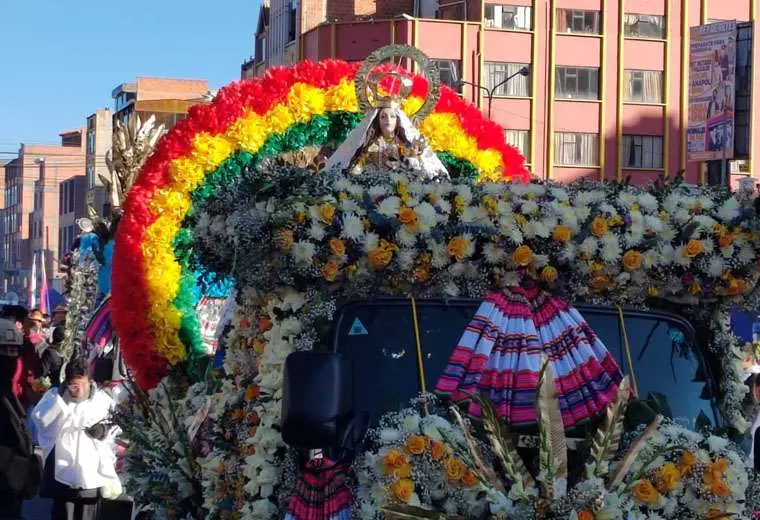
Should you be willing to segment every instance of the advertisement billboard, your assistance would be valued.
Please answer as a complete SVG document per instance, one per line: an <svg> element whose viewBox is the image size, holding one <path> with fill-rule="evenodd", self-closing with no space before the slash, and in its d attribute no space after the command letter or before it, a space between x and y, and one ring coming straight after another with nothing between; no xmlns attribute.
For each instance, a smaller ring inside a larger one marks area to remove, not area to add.
<svg viewBox="0 0 760 520"><path fill-rule="evenodd" d="M737 23L733 21L712 24L691 28L690 37L689 112L687 150L688 159L692 161L708 161L726 159L732 159L734 154L734 127L735 105Z"/></svg>

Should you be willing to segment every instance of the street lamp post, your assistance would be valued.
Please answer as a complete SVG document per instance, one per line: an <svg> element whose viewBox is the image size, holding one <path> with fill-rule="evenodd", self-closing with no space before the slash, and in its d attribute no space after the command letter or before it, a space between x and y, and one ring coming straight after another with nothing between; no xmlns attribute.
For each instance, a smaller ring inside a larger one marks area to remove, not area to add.
<svg viewBox="0 0 760 520"><path fill-rule="evenodd" d="M519 70L506 78L489 89L487 87L464 80L460 80L458 83L459 86L468 85L485 91L488 98L488 118L491 119L492 101L496 91L515 77L519 75L525 77L529 75L530 71L529 67L525 66Z"/></svg>

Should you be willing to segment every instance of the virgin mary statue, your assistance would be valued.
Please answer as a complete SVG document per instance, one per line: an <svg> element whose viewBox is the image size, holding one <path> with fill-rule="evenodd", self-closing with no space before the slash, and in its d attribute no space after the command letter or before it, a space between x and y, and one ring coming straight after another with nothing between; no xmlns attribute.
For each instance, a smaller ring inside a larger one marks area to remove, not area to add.
<svg viewBox="0 0 760 520"><path fill-rule="evenodd" d="M365 108L367 114L325 164L325 169L357 175L367 171L389 170L404 171L425 179L448 178L448 172L409 117L401 108L401 103L410 92L411 80L398 72L371 72L371 67L376 63L370 56L357 74L356 81L357 96L361 107ZM385 94L381 92L380 83L388 78L399 88L394 92ZM422 108L436 105L438 88L431 88L431 93ZM438 85L437 80L428 77L429 84ZM395 49L397 54L403 53L405 49ZM422 68L429 74L429 68ZM432 71L438 73L433 65Z"/></svg>

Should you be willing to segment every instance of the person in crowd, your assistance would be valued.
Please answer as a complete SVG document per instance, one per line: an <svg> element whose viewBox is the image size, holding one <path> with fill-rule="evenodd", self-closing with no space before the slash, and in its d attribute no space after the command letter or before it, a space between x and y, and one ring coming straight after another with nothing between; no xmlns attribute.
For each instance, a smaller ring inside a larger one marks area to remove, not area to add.
<svg viewBox="0 0 760 520"><path fill-rule="evenodd" d="M13 378L16 373L23 341L23 334L16 326L15 320L10 319L9 313L4 311L0 323L0 520L21 520L22 505L24 500L33 498L36 494L41 480L41 461L34 451L31 435L24 421L24 410L18 400L13 387Z"/></svg>
<svg viewBox="0 0 760 520"><path fill-rule="evenodd" d="M51 386L56 387L60 385L61 381L61 372L63 367L64 361L60 348L64 338L65 333L63 325L59 325L52 330L52 335L49 341L43 342L44 346L40 352L41 372L41 377L46 377L50 379Z"/></svg>
<svg viewBox="0 0 760 520"><path fill-rule="evenodd" d="M101 501L100 488L112 488L120 485L115 469L116 458L114 448L114 439L118 432L109 421L114 402L110 395L97 387L90 377L86 359L75 357L66 366L64 380L61 385L48 391L34 410L33 417L45 461L45 471L41 496L53 499L51 520L92 520L97 519Z"/></svg>
<svg viewBox="0 0 760 520"><path fill-rule="evenodd" d="M54 310L51 322L51 326L54 328L60 325L64 325L66 320L67 314L67 310L65 306L59 304Z"/></svg>

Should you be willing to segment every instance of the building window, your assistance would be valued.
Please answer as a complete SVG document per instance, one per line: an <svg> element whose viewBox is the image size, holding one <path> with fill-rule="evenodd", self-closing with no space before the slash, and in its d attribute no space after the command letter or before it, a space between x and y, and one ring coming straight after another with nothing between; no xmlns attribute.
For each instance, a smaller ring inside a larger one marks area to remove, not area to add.
<svg viewBox="0 0 760 520"><path fill-rule="evenodd" d="M297 0L290 0L289 4L288 23L288 42L295 41L297 34Z"/></svg>
<svg viewBox="0 0 760 520"><path fill-rule="evenodd" d="M527 130L505 130L505 138L506 142L516 148L525 159L530 155L530 132Z"/></svg>
<svg viewBox="0 0 760 520"><path fill-rule="evenodd" d="M562 99L593 99L595 100L599 98L599 77L598 68L557 67L556 82L555 81L556 97Z"/></svg>
<svg viewBox="0 0 760 520"><path fill-rule="evenodd" d="M601 34L601 13L597 11L569 9L558 9L556 22L557 24L557 32L564 33Z"/></svg>
<svg viewBox="0 0 760 520"><path fill-rule="evenodd" d="M530 65L523 63L495 63L486 63L486 87L489 91L498 85L494 93L495 96L529 97L531 92L531 78L530 73L526 76L519 74L520 70ZM511 78L506 82L507 78Z"/></svg>
<svg viewBox="0 0 760 520"><path fill-rule="evenodd" d="M494 4L486 4L485 9L485 20L487 28L494 28L510 30L523 30L527 31L532 30L532 8L525 6L506 5Z"/></svg>
<svg viewBox="0 0 760 520"><path fill-rule="evenodd" d="M265 62L267 59L267 38L263 36L256 39L255 58L257 62Z"/></svg>
<svg viewBox="0 0 760 520"><path fill-rule="evenodd" d="M459 91L459 82L461 74L461 60L435 60L431 60L436 63L440 74L441 82L446 85L455 90Z"/></svg>
<svg viewBox="0 0 760 520"><path fill-rule="evenodd" d="M624 98L626 102L663 103L663 82L662 71L625 70L625 94Z"/></svg>
<svg viewBox="0 0 760 520"><path fill-rule="evenodd" d="M625 37L651 39L663 39L665 33L664 29L665 20L663 16L655 15L629 14L625 14L624 19L624 33Z"/></svg>
<svg viewBox="0 0 760 520"><path fill-rule="evenodd" d="M624 135L622 143L623 151L623 166L626 168L634 168L657 169L662 168L663 164L663 140L661 136Z"/></svg>
<svg viewBox="0 0 760 520"><path fill-rule="evenodd" d="M561 166L598 166L598 158L599 138L598 134L586 133L555 132L555 163Z"/></svg>
<svg viewBox="0 0 760 520"><path fill-rule="evenodd" d="M69 213L74 211L75 201L76 190L74 189L76 188L75 184L71 183L69 183L69 192L68 197L69 195L68 204L68 209L67 207Z"/></svg>

